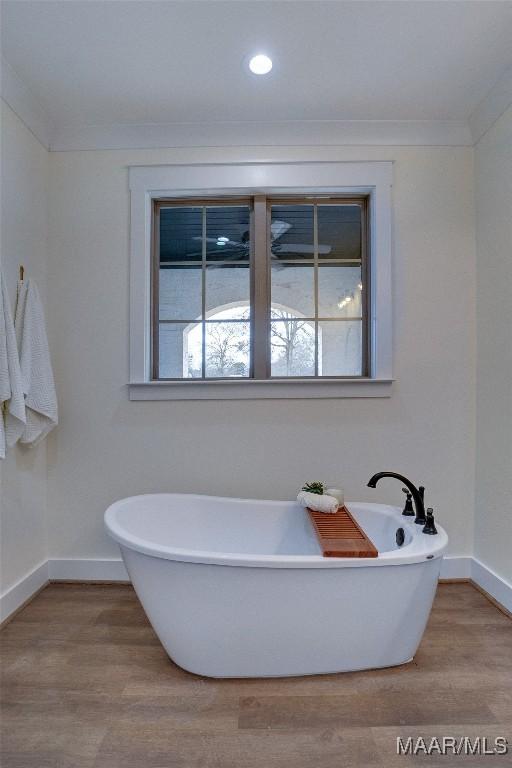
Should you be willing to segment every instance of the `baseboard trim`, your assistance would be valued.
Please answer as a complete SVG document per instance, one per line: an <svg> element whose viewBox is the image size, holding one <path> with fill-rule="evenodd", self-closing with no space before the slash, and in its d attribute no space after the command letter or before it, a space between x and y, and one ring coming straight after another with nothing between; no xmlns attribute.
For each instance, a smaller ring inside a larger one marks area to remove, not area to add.
<svg viewBox="0 0 512 768"><path fill-rule="evenodd" d="M40 565L0 597L0 626L7 622L33 598L49 582L89 583L102 584L125 584L131 582L122 559L50 559ZM443 559L439 581L448 583L469 581L507 615L512 615L512 585L500 577L484 564L476 559L468 556L448 556Z"/></svg>
<svg viewBox="0 0 512 768"><path fill-rule="evenodd" d="M44 561L0 596L0 627L12 619L16 613L28 604L38 592L42 590L49 580L48 570L49 572L48 561Z"/></svg>
<svg viewBox="0 0 512 768"><path fill-rule="evenodd" d="M129 576L121 559L49 559L49 580L54 581L83 581L94 582L98 581L119 582L130 581ZM441 574L441 579L470 579L472 572L472 558L468 556L450 556L443 559Z"/></svg>
<svg viewBox="0 0 512 768"><path fill-rule="evenodd" d="M121 559L50 559L48 563L49 581L55 581L120 582L129 582L130 579L123 562Z"/></svg>
<svg viewBox="0 0 512 768"><path fill-rule="evenodd" d="M447 556L443 558L441 567L440 578L442 580L469 580L471 577L471 572L472 558L469 556Z"/></svg>
<svg viewBox="0 0 512 768"><path fill-rule="evenodd" d="M480 591L500 608L503 612L512 617L512 584L509 583L476 558L472 558L471 580Z"/></svg>
<svg viewBox="0 0 512 768"><path fill-rule="evenodd" d="M93 582L98 581L119 582L130 581L129 577L122 559L52 559L48 560L49 568L49 580L54 581L80 581ZM440 574L442 579L469 579L471 575L471 568L472 558L468 556L444 557Z"/></svg>

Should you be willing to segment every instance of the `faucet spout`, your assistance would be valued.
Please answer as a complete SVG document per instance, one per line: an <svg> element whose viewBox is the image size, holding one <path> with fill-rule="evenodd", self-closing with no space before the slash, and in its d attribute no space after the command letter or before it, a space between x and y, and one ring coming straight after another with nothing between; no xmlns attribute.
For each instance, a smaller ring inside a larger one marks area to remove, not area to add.
<svg viewBox="0 0 512 768"><path fill-rule="evenodd" d="M406 477L398 473L385 471L374 474L367 483L368 487L376 488L378 482L383 478L388 477L397 479L410 490L414 501L416 513L415 522L417 524L425 525L426 521L424 501L424 489L421 485L419 489Z"/></svg>

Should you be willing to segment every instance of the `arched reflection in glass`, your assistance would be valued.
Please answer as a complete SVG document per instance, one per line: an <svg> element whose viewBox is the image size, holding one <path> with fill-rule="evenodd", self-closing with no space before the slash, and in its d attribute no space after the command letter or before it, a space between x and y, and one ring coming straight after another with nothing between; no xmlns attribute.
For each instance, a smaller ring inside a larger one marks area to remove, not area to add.
<svg viewBox="0 0 512 768"><path fill-rule="evenodd" d="M249 376L250 356L250 333L249 326L250 308L248 303L235 302L215 309L207 313L205 332L205 375L210 378L245 377ZM298 316L297 310L274 303L271 308L270 340L271 348L271 364L273 376L311 376L315 374L315 331L314 322ZM203 340L202 335L202 325L199 321L185 327L183 334L183 377L188 378L201 378ZM319 353L321 349L321 329L319 329ZM319 372L321 376L321 363Z"/></svg>

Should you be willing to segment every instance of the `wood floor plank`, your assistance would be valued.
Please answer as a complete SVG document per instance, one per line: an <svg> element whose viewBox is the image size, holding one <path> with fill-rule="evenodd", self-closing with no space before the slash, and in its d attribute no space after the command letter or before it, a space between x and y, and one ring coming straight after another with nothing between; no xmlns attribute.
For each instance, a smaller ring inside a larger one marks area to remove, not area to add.
<svg viewBox="0 0 512 768"><path fill-rule="evenodd" d="M169 660L153 632L134 593L128 585L49 585L0 632L2 768L285 768L389 768L393 767L482 765L482 757L396 756L396 736L414 735L508 735L512 746L512 622L468 583L440 585L425 636L414 661L403 667L316 677L246 680L212 680L187 673ZM493 756L491 763L499 767L512 765L512 748L508 756Z"/></svg>
<svg viewBox="0 0 512 768"><path fill-rule="evenodd" d="M399 695L355 694L351 695L256 697L241 699L239 727L257 729L306 729L330 726L367 727L392 725L449 724L462 721L469 723L495 723L495 716L489 707L491 696L468 697L468 691L453 691L431 692L421 700L416 694L403 689Z"/></svg>
<svg viewBox="0 0 512 768"><path fill-rule="evenodd" d="M46 713L34 716L29 713L20 713L16 715L4 714L2 718L2 742L1 763L2 767L9 768L18 764L24 768L46 765L56 768L90 768L101 744L107 733L107 726L103 724L90 724L79 718L64 714L54 717Z"/></svg>
<svg viewBox="0 0 512 768"><path fill-rule="evenodd" d="M194 733L175 732L171 734L161 726L152 724L139 732L134 740L126 730L118 729L110 731L98 752L93 768L309 768L382 768L382 762L370 732L328 729L310 733L240 732L198 735Z"/></svg>

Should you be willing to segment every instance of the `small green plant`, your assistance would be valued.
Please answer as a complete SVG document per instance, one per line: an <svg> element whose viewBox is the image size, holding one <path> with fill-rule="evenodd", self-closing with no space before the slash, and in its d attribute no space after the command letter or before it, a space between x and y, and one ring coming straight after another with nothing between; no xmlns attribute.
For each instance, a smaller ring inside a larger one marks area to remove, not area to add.
<svg viewBox="0 0 512 768"><path fill-rule="evenodd" d="M307 483L303 486L302 490L307 492L316 494L320 495L324 495L324 483L317 481L313 481L315 482Z"/></svg>

